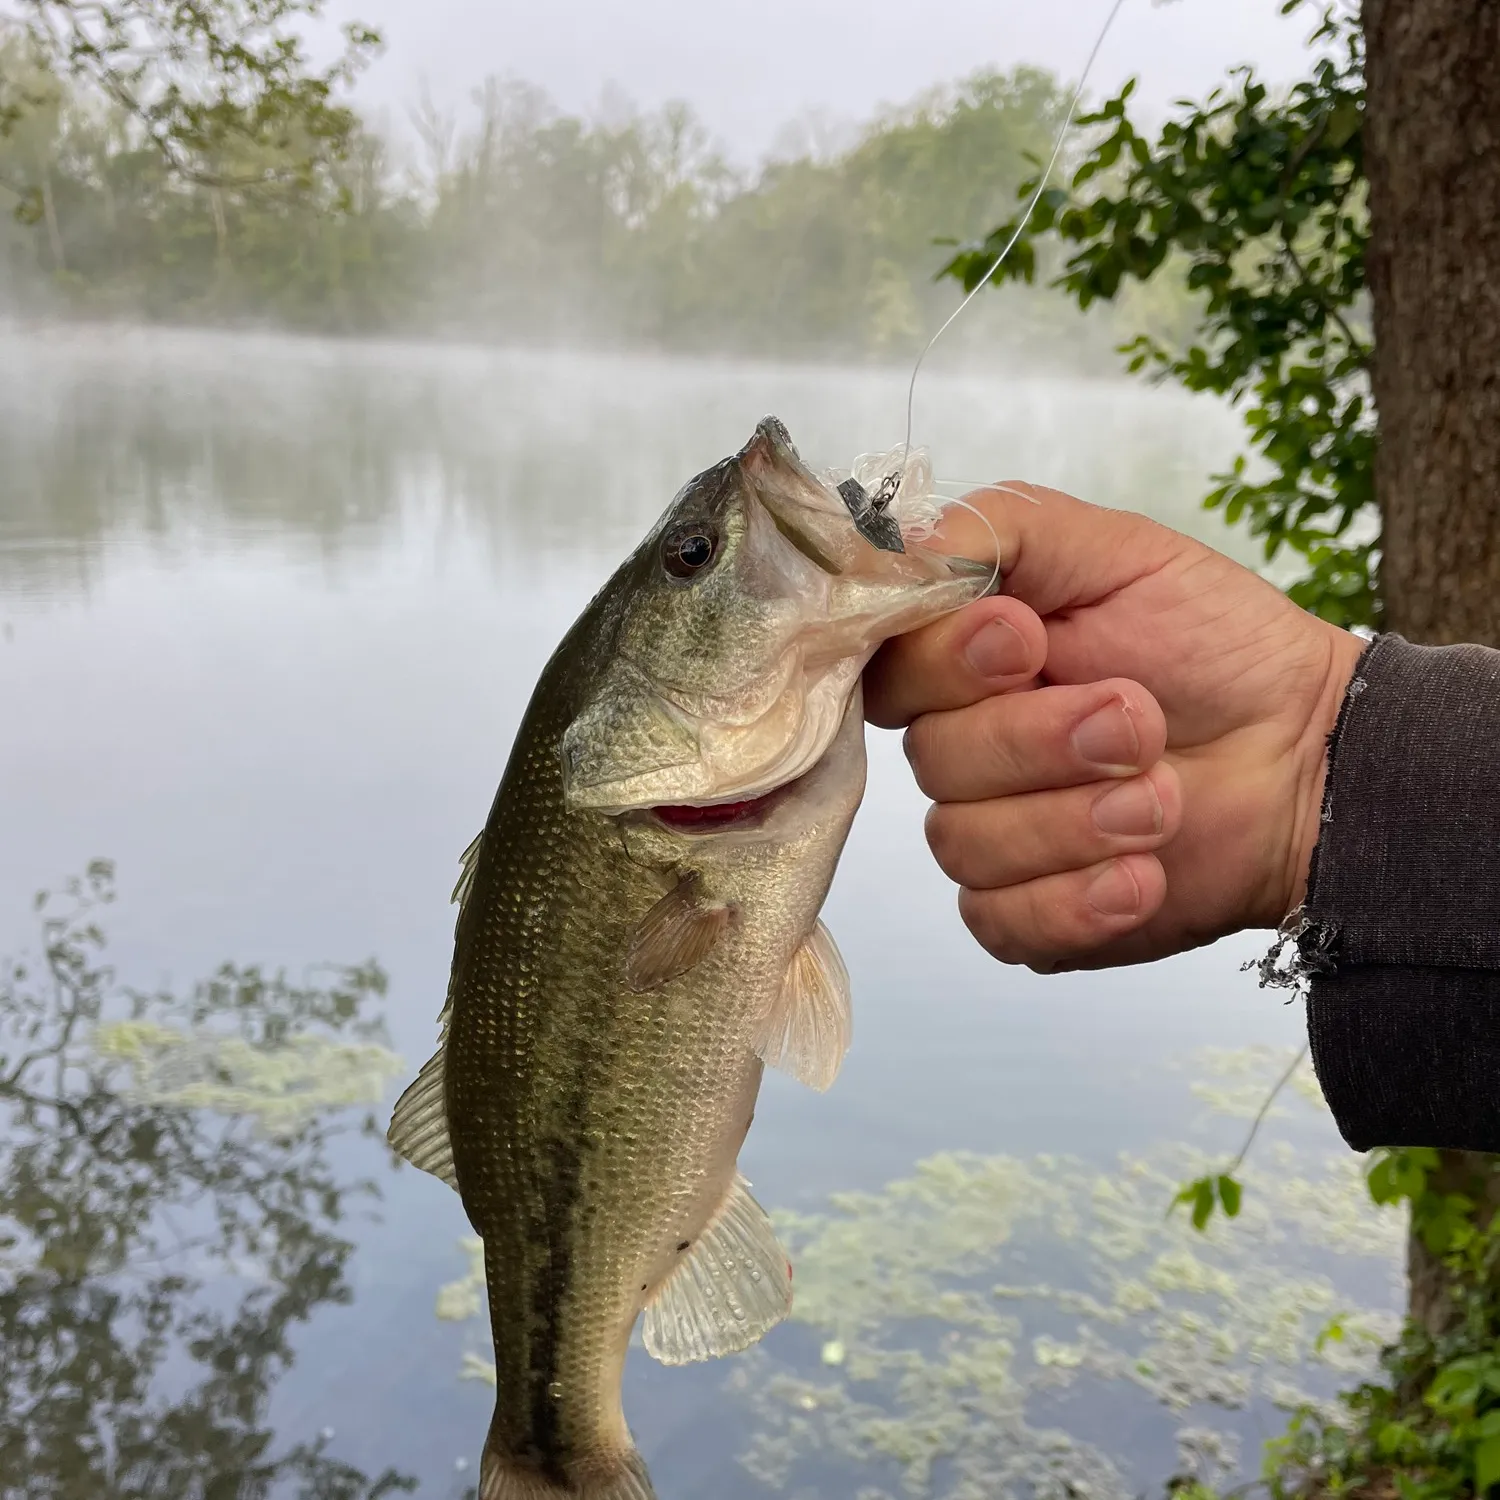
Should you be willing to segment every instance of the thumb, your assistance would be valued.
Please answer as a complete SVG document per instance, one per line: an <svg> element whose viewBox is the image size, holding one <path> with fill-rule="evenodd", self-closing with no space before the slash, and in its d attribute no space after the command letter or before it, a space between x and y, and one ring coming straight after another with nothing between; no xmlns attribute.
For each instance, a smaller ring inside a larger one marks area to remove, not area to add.
<svg viewBox="0 0 1500 1500"><path fill-rule="evenodd" d="M882 728L904 727L921 714L966 707L994 695L1034 685L1048 654L1046 628L1036 614L1016 599L989 595L916 631L886 641L865 672L864 709L868 721Z"/></svg>
<svg viewBox="0 0 1500 1500"><path fill-rule="evenodd" d="M1093 505L1061 491L1021 481L1006 480L965 495L961 503L950 504L929 544L938 550L992 562L1000 563L1003 593L1025 603L1040 616L1091 603L1158 568L1192 542L1142 515Z"/></svg>

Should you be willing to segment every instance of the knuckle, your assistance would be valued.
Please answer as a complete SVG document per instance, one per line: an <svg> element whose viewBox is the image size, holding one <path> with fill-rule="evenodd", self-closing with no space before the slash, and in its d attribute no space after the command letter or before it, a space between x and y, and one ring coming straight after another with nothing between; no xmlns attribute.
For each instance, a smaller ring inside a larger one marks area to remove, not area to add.
<svg viewBox="0 0 1500 1500"><path fill-rule="evenodd" d="M937 756L940 733L936 720L930 716L921 716L912 722L903 735L903 748L918 786L927 795L932 796L933 772Z"/></svg>
<svg viewBox="0 0 1500 1500"><path fill-rule="evenodd" d="M960 859L961 827L953 806L935 802L929 809L924 819L924 830L929 849L939 867L947 874L956 879L955 868Z"/></svg>
<svg viewBox="0 0 1500 1500"><path fill-rule="evenodd" d="M958 904L961 918L972 936L993 958L1002 963L1016 965L1028 963L1036 956L1035 952L1021 941L1013 924L1007 920L1007 910L1012 904L1007 898L1010 892L980 891L965 887L960 891Z"/></svg>
<svg viewBox="0 0 1500 1500"><path fill-rule="evenodd" d="M1118 923L1111 926L1109 919L1089 906L1086 894L1088 872L1080 871L1032 882L1019 893L1026 904L1026 927L1032 938L1030 945L1031 957L1054 965L1086 955L1112 936Z"/></svg>
<svg viewBox="0 0 1500 1500"><path fill-rule="evenodd" d="M990 774L998 784L1007 788L1018 785L1022 758L1019 752L1019 740L1008 698L1001 696L985 701L979 723L979 745Z"/></svg>

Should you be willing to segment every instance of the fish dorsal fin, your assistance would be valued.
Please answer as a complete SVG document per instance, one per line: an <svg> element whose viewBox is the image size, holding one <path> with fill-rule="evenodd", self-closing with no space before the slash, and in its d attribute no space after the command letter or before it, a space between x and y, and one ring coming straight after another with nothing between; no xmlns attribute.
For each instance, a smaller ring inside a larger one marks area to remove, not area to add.
<svg viewBox="0 0 1500 1500"><path fill-rule="evenodd" d="M849 975L830 933L820 920L792 958L780 991L756 1037L756 1050L768 1066L779 1068L818 1091L826 1090L837 1076L852 1036L852 1014Z"/></svg>
<svg viewBox="0 0 1500 1500"><path fill-rule="evenodd" d="M475 873L484 835L482 830L464 850L460 857L461 873L450 898L450 902L458 904L461 915L473 885Z"/></svg>
<svg viewBox="0 0 1500 1500"><path fill-rule="evenodd" d="M421 1068L416 1079L401 1095L395 1107L387 1134L388 1143L412 1165L437 1177L456 1190L458 1187L446 1114L445 1083L446 1046L452 1009L451 997L440 1015L441 1038L437 1051Z"/></svg>
<svg viewBox="0 0 1500 1500"><path fill-rule="evenodd" d="M732 914L730 906L710 902L703 897L697 877L691 874L681 877L676 885L648 911L635 930L625 964L626 979L636 992L649 991L691 970L713 949L729 926Z"/></svg>
<svg viewBox="0 0 1500 1500"><path fill-rule="evenodd" d="M747 1348L788 1315L792 1303L791 1269L766 1213L750 1194L746 1180L737 1173L721 1206L702 1234L686 1251L645 1310L642 1332L646 1350L662 1364L677 1365L705 1360Z"/></svg>
<svg viewBox="0 0 1500 1500"><path fill-rule="evenodd" d="M437 1051L421 1068L416 1079L398 1099L387 1134L388 1143L410 1164L435 1176L454 1188L458 1187L446 1114L445 1081L446 1048L452 1012L451 990L439 1017L440 1039ZM475 837L460 856L461 872L451 898L460 907L460 918L472 889L484 832Z"/></svg>

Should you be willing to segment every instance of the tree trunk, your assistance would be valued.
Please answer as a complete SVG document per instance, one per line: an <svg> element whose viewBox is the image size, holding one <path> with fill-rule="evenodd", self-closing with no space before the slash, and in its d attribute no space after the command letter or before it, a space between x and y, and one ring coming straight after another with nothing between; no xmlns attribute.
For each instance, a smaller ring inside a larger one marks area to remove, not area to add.
<svg viewBox="0 0 1500 1500"><path fill-rule="evenodd" d="M1375 335L1373 382L1380 432L1375 474L1382 519L1381 589L1389 628L1422 643L1477 642L1500 646L1500 67L1500 6L1493 0L1363 0L1368 100L1364 136L1371 219L1368 267ZM1410 1313L1414 1320L1436 1331L1450 1315L1443 1267L1414 1238L1409 1251ZM1495 1158L1445 1152L1441 1175L1452 1182L1495 1171Z"/></svg>
<svg viewBox="0 0 1500 1500"><path fill-rule="evenodd" d="M219 187L215 186L209 189L211 207L215 230L216 256L216 268L221 280L230 268L230 252L229 231L222 193Z"/></svg>
<svg viewBox="0 0 1500 1500"><path fill-rule="evenodd" d="M44 221L54 272L66 271L64 248L56 210L49 165L44 158L40 163L41 195Z"/></svg>

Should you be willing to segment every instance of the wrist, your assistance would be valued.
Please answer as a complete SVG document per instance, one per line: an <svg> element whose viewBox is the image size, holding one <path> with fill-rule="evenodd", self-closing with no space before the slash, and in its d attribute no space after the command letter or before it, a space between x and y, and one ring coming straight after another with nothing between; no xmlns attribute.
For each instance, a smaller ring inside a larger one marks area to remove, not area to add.
<svg viewBox="0 0 1500 1500"><path fill-rule="evenodd" d="M1283 892L1278 923L1305 901L1313 852L1320 836L1330 740L1359 661L1368 642L1339 627L1321 625L1324 635L1319 686L1306 724L1293 752L1294 790L1292 804L1292 825L1281 886Z"/></svg>

